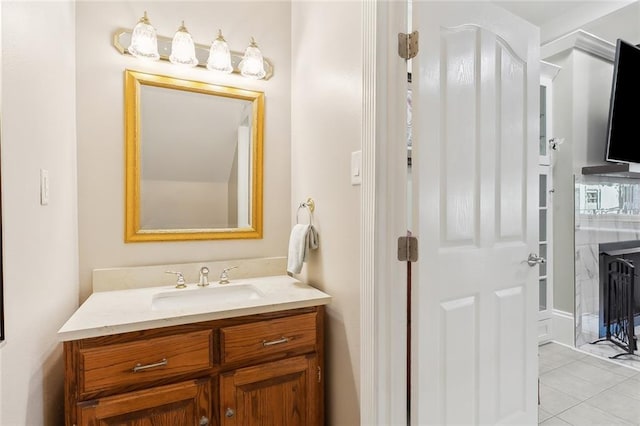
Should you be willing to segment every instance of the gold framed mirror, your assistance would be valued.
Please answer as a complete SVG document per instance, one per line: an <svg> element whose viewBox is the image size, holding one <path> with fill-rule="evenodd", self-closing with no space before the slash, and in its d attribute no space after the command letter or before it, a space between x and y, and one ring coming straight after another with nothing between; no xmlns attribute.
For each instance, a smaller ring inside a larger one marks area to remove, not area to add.
<svg viewBox="0 0 640 426"><path fill-rule="evenodd" d="M134 71L125 70L125 166L126 178L125 215L125 242L206 240L262 238L262 199L263 187L262 174L263 150L264 94L260 92Z"/></svg>

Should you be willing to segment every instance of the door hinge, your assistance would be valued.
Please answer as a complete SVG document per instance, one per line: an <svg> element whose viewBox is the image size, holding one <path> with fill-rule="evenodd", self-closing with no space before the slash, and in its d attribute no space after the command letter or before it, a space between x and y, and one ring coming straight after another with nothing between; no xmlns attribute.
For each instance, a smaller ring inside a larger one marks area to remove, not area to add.
<svg viewBox="0 0 640 426"><path fill-rule="evenodd" d="M416 262L418 259L418 241L416 237L410 236L403 236L398 238L398 261Z"/></svg>
<svg viewBox="0 0 640 426"><path fill-rule="evenodd" d="M318 366L317 369L317 379L318 383L321 383L321 367Z"/></svg>
<svg viewBox="0 0 640 426"><path fill-rule="evenodd" d="M419 48L419 35L418 31L414 31L410 34L404 33L398 33L398 52L400 57L404 59L409 59L413 58L418 54Z"/></svg>

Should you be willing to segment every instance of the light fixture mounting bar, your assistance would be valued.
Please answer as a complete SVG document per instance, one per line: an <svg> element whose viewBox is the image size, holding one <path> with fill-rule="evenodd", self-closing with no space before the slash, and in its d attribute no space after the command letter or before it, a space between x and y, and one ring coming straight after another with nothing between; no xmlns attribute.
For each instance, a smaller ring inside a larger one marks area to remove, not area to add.
<svg viewBox="0 0 640 426"><path fill-rule="evenodd" d="M113 46L122 54L130 55L126 48L130 45L132 31L129 29L121 29L115 32L113 39ZM169 57L171 52L171 48L172 38L157 35L158 51L161 60L169 61ZM206 68L207 60L209 53L209 46L195 43L196 56L198 60L198 66ZM244 54L241 52L231 51L231 61L234 73L240 74L239 64L242 59ZM269 59L264 58L264 66L266 73L264 80L268 80L273 76L274 70L273 65Z"/></svg>

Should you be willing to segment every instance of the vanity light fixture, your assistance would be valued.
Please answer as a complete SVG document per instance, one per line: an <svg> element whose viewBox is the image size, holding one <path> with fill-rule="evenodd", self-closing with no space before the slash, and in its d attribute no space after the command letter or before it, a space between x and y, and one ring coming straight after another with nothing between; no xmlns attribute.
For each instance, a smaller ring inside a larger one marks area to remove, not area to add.
<svg viewBox="0 0 640 426"><path fill-rule="evenodd" d="M178 65L195 67L200 66L216 72L240 74L246 78L267 80L273 76L274 67L269 59L264 58L253 37L245 52L231 51L220 29L218 35L211 45L195 44L191 34L185 29L184 20L173 38L156 35L156 29L150 24L146 11L133 30L121 29L114 34L113 43L115 48L122 54L130 54L136 57L155 60L166 60Z"/></svg>
<svg viewBox="0 0 640 426"><path fill-rule="evenodd" d="M211 45L209 56L206 67L207 69L224 73L230 73L234 70L231 64L231 54L227 43L222 34L222 30L218 30L218 35Z"/></svg>
<svg viewBox="0 0 640 426"><path fill-rule="evenodd" d="M132 55L139 58L153 60L161 59L158 51L156 29L151 25L147 15L146 10L143 16L136 25L133 30L131 37L131 42L127 50Z"/></svg>
<svg viewBox="0 0 640 426"><path fill-rule="evenodd" d="M172 41L171 54L169 58L170 62L174 64L192 67L198 65L198 60L195 54L195 46L192 38L185 26L183 20L182 23L175 34Z"/></svg>
<svg viewBox="0 0 640 426"><path fill-rule="evenodd" d="M262 54L257 45L257 44L252 36L250 44L246 49L242 60L239 65L241 75L248 78L257 79L262 79L265 75L264 63Z"/></svg>

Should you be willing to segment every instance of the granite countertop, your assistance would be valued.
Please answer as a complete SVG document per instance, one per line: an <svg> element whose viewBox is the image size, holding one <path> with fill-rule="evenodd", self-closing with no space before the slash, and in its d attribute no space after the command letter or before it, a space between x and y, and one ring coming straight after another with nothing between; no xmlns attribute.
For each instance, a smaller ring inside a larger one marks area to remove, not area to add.
<svg viewBox="0 0 640 426"><path fill-rule="evenodd" d="M58 336L61 341L67 341L198 322L328 304L332 298L325 293L286 275L234 280L228 285L212 284L204 289L189 283L187 288L178 290L173 286L151 287L134 289L98 292L92 294L74 313L58 332ZM177 301L176 307L159 306L152 301L160 294L162 298L176 294L195 300L199 299L196 292L201 291L215 292L216 287L223 290L215 303L209 306L205 304L187 304L181 307ZM258 291L259 297L224 302L224 289L250 284Z"/></svg>

